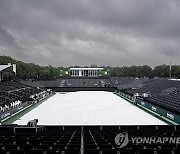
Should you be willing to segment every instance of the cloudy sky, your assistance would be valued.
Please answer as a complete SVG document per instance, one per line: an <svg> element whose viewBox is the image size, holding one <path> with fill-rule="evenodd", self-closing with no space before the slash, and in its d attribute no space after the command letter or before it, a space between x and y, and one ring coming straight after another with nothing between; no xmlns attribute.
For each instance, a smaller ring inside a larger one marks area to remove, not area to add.
<svg viewBox="0 0 180 154"><path fill-rule="evenodd" d="M142 65L145 64L152 66L163 64L167 64L171 61L174 64L180 64L180 0L0 0L0 55L7 55L19 60L27 62L31 62L42 65L64 66L77 65L81 66L95 64L99 66L105 65L118 66Z"/></svg>

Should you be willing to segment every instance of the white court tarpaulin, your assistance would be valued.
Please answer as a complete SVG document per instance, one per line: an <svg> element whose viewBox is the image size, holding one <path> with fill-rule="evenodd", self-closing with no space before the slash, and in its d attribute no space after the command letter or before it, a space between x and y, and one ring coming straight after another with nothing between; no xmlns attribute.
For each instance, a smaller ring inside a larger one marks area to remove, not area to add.
<svg viewBox="0 0 180 154"><path fill-rule="evenodd" d="M38 119L38 124L41 125L165 125L166 123L145 112L139 108L131 104L125 100L116 95L111 92L97 91L81 91L77 92L71 92L63 94L57 92L55 95L44 102L14 122L16 124L20 124L25 125L30 120L34 119Z"/></svg>

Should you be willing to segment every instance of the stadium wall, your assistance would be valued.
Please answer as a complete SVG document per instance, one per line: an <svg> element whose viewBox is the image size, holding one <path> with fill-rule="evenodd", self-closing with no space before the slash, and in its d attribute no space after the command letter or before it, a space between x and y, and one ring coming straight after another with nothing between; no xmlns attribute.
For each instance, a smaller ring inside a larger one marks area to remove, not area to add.
<svg viewBox="0 0 180 154"><path fill-rule="evenodd" d="M4 112L1 114L0 115L0 123L2 123L8 119L12 117L20 112L21 112L26 109L32 105L32 103L26 102L25 102L20 105L14 108L9 109L9 110Z"/></svg>
<svg viewBox="0 0 180 154"><path fill-rule="evenodd" d="M67 92L82 91L105 91L114 92L114 87L46 87L47 89L51 89L56 92Z"/></svg>

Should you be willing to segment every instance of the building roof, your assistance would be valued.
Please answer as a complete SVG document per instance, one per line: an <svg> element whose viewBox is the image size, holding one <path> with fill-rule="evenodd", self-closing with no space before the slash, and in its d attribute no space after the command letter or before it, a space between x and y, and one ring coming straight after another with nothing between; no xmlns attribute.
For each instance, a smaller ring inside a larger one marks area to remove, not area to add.
<svg viewBox="0 0 180 154"><path fill-rule="evenodd" d="M0 65L0 72L8 68L9 67L11 67L11 65Z"/></svg>
<svg viewBox="0 0 180 154"><path fill-rule="evenodd" d="M70 70L103 70L103 68L70 68Z"/></svg>

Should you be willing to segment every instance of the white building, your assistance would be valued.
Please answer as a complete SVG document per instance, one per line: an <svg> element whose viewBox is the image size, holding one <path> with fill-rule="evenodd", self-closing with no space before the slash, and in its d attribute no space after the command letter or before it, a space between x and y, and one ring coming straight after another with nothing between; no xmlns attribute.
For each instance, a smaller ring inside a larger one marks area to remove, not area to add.
<svg viewBox="0 0 180 154"><path fill-rule="evenodd" d="M102 68L70 68L69 71L70 76L78 76L76 77L85 76L96 77L100 75L100 71L104 69Z"/></svg>

